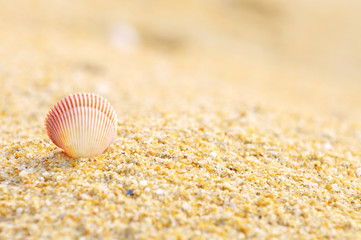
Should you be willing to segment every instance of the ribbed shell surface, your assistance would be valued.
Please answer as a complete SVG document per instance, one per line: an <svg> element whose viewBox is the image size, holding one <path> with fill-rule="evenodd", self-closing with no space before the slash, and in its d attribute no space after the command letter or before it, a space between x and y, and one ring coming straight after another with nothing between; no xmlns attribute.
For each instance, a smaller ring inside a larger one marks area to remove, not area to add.
<svg viewBox="0 0 361 240"><path fill-rule="evenodd" d="M104 152L109 146L115 138L116 132L117 117L115 112L108 102L108 101L97 95L89 93L76 93L62 99L50 110L45 121L45 124L48 135L53 143L64 150L67 155L75 158L96 156Z"/></svg>

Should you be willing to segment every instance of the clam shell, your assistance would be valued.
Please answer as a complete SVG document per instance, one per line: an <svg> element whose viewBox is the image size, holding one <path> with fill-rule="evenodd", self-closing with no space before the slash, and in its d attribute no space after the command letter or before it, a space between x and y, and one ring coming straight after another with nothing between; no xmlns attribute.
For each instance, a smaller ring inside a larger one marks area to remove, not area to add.
<svg viewBox="0 0 361 240"><path fill-rule="evenodd" d="M46 130L49 137L53 143L64 150L67 155L74 158L91 157L101 154L106 150L115 138L116 132L117 117L115 112L108 102L107 100L97 95L89 93L76 93L62 99L51 109L46 118L45 123Z"/></svg>

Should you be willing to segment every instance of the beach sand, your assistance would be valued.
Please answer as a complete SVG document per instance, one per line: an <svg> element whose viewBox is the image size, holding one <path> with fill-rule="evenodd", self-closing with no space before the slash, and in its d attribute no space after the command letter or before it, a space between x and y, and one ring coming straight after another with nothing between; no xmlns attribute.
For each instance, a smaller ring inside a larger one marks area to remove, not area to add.
<svg viewBox="0 0 361 240"><path fill-rule="evenodd" d="M0 201L0 239L287 239L361 239L361 114L359 43L361 32L354 27L360 22L358 3L340 3L332 0L325 9L321 0L311 6L296 0L292 5L282 1L162 1L60 1L4 1L0 3ZM58 100L74 92L94 92L108 99L118 115L117 138L105 153L96 157L80 159L69 158L49 140L44 127L45 115Z"/></svg>

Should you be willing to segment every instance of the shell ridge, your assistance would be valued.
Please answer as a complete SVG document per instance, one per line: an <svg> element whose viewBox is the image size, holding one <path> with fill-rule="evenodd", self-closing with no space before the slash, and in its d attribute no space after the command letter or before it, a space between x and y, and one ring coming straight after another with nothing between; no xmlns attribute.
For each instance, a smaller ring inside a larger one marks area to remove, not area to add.
<svg viewBox="0 0 361 240"><path fill-rule="evenodd" d="M105 132L104 136L105 140L104 144L107 146L107 149L110 143L108 142L110 141L109 136L111 124L111 120L110 122L108 118L107 121L108 122L103 124L106 124L105 128Z"/></svg>
<svg viewBox="0 0 361 240"><path fill-rule="evenodd" d="M95 96L96 97L94 94L90 94L91 98L91 112L92 118L91 116L92 122L92 126L97 126L97 117L96 110L95 106L96 102ZM91 132L91 136L93 140L92 148L95 148L96 140L96 129L97 128L93 127Z"/></svg>
<svg viewBox="0 0 361 240"><path fill-rule="evenodd" d="M80 101L81 107L79 107L80 112L81 126L81 134L80 139L82 139L82 141L80 141L82 149L84 150L86 146L86 141L83 140L86 139L86 119L85 106L83 93L81 93L80 98L79 97Z"/></svg>
<svg viewBox="0 0 361 240"><path fill-rule="evenodd" d="M100 137L101 135L101 124L102 120L101 115L102 115L100 111L95 108L94 110L93 108L94 113L96 116L96 125L94 126L97 126L96 132L94 140L94 148L98 149L97 145L101 145Z"/></svg>
<svg viewBox="0 0 361 240"><path fill-rule="evenodd" d="M109 118L109 122L107 131L106 136L109 136L108 143L108 148L110 145L112 141L113 143L114 138L115 138L114 134L116 131L116 122L113 120L116 120L114 114L115 113L113 108L108 103L108 112L110 116L111 114L111 118ZM113 124L113 128L111 127Z"/></svg>
<svg viewBox="0 0 361 240"><path fill-rule="evenodd" d="M63 127L66 126L65 121L63 114L63 113L60 106L61 102L58 102L57 107L56 105L56 110L59 118L60 118L62 131L60 131L61 138L65 143L66 146L66 138L65 140L64 135L68 134L66 128Z"/></svg>
<svg viewBox="0 0 361 240"><path fill-rule="evenodd" d="M111 123L108 125L110 125L109 128L107 136L108 136L108 144L107 148L109 147L114 140L114 134L116 130L116 125L112 125L115 127L113 128L111 128Z"/></svg>
<svg viewBox="0 0 361 240"><path fill-rule="evenodd" d="M80 125L77 126L80 126L80 134L79 138L82 139L86 138L85 137L85 125L84 108L83 97L83 93L80 93L78 99L80 103L80 105L77 109L79 110L79 113ZM85 145L84 141L79 141L80 146L84 151L84 145Z"/></svg>
<svg viewBox="0 0 361 240"><path fill-rule="evenodd" d="M69 127L68 125L69 130L71 133L71 138L74 138L76 135L75 125L74 116L72 113L71 109L74 109L70 106L73 106L73 104L70 97L65 98L65 100L68 107L67 111L67 115L69 119ZM70 142L69 140L69 144L70 146Z"/></svg>
<svg viewBox="0 0 361 240"><path fill-rule="evenodd" d="M91 128L92 130L94 125L93 126L92 112L90 96L89 94L86 94L87 110L87 121L88 119L87 128L87 138L89 142L87 144L87 148L89 149L93 149L93 144L90 143L94 142L92 140Z"/></svg>
<svg viewBox="0 0 361 240"><path fill-rule="evenodd" d="M111 118L111 114L106 110L109 108L111 108L113 111L113 109L110 105L110 103L106 101L103 97L98 95L99 94L91 94L93 95L97 98L98 98L100 103L102 104L97 106L99 107L95 107L103 113L105 113L107 117Z"/></svg>
<svg viewBox="0 0 361 240"><path fill-rule="evenodd" d="M109 108L109 104L107 103L103 104L105 105L105 110L104 108L105 112L104 115L105 119L103 123L104 125L104 130L105 134L103 134L103 144L107 144L107 140L108 128L110 124L111 123L105 124L110 120L108 116Z"/></svg>
<svg viewBox="0 0 361 240"><path fill-rule="evenodd" d="M62 118L61 118L57 108L58 108L57 104L54 109L54 115L53 115L55 118L55 115L58 120L59 118L59 121L54 121L56 130L58 134L58 139L60 146L60 147L64 147L64 144L60 142L63 141L63 131L61 131L61 127L64 126Z"/></svg>
<svg viewBox="0 0 361 240"><path fill-rule="evenodd" d="M51 127L51 131L54 133L53 137L55 144L59 147L61 147L60 139L60 135L59 131L60 131L57 124L55 120L55 114L53 110L52 114L49 119L49 123Z"/></svg>
<svg viewBox="0 0 361 240"><path fill-rule="evenodd" d="M107 147L107 149L112 141L111 136L109 134L111 133L112 123L112 119L108 116L111 116L111 111L112 109L108 101L106 104L106 112L105 116L106 116L105 128L105 132L104 137L105 137L105 141L104 143ZM114 125L113 126L114 128Z"/></svg>
<svg viewBox="0 0 361 240"><path fill-rule="evenodd" d="M72 136L74 136L74 132L73 127L74 125L72 115L71 116L70 111L73 107L72 108L72 103L69 96L65 98L64 101L67 107L67 109L66 107L68 115L69 121L69 126L71 133L72 131Z"/></svg>
<svg viewBox="0 0 361 240"><path fill-rule="evenodd" d="M113 108L113 107L110 106L111 121L111 125L112 124L114 125L114 129L113 129L111 138L111 142L113 142L115 138L115 134L117 130L117 117Z"/></svg>
<svg viewBox="0 0 361 240"><path fill-rule="evenodd" d="M73 123L72 125L72 129L74 130L72 130L74 134L74 137L77 137L78 131L77 126L76 128L77 124L77 117L75 109L76 109L76 103L74 99L74 95L70 95L72 96L69 96L69 98L73 106L71 109L71 114ZM73 148L77 148L78 147L77 144L78 146L77 142Z"/></svg>
<svg viewBox="0 0 361 240"><path fill-rule="evenodd" d="M104 115L104 120L103 124L104 126L103 143L105 145L108 147L108 141L109 141L108 137L109 131L109 127L111 126L111 122L107 114L109 111L109 103L105 102L106 112Z"/></svg>
<svg viewBox="0 0 361 240"><path fill-rule="evenodd" d="M88 96L89 105L88 109L89 107L89 126L87 127L91 127L89 132L90 138L91 139L93 139L94 135L94 133L93 135L94 129L95 128L90 126L94 126L94 121L93 110L92 106L93 102L92 95L90 94L86 95ZM92 150L94 148L94 144L92 144L89 146Z"/></svg>
<svg viewBox="0 0 361 240"><path fill-rule="evenodd" d="M86 141L87 146L86 146L88 150L90 146L91 147L89 143L91 139L90 133L89 129L91 128L90 121L91 123L90 109L89 105L88 98L87 94L84 94L84 97L86 105L85 109L86 115L86 135L87 143Z"/></svg>
<svg viewBox="0 0 361 240"><path fill-rule="evenodd" d="M59 107L61 110L61 116L65 125L64 126L64 130L67 136L73 137L72 136L72 134L68 126L69 126L67 114L66 112L67 112L65 108L64 107L64 103L63 105L64 100L63 98L60 102L59 100ZM69 145L69 139L65 137L64 139L65 145L65 146Z"/></svg>
<svg viewBox="0 0 361 240"><path fill-rule="evenodd" d="M53 121L51 117L52 116L48 116L48 118L46 120L46 126L47 132L50 137L50 138L53 142L53 143L59 147L59 145L57 139L58 137L56 131L55 133L54 125L52 121ZM55 134L52 134L53 133Z"/></svg>
<svg viewBox="0 0 361 240"><path fill-rule="evenodd" d="M60 112L57 108L54 112L54 115L52 116L52 120L54 124L54 128L57 133L58 137L58 141L61 148L63 148L65 145L66 147L66 136L68 133L65 128L66 126L65 121L63 117L63 114L60 114Z"/></svg>
<svg viewBox="0 0 361 240"><path fill-rule="evenodd" d="M101 119L100 124L101 122L100 129L100 133L104 132L104 116L105 116L103 111L100 112L104 114L99 114L100 116L100 121ZM103 143L104 135L102 134L101 133L100 138L99 140L101 144L105 144ZM101 106L101 109L105 108L104 107L104 103L102 98L100 102Z"/></svg>
<svg viewBox="0 0 361 240"><path fill-rule="evenodd" d="M97 138L97 140L101 146L103 143L103 134L101 134L104 130L103 131L104 119L104 114L103 110L104 106L104 102L102 97L100 97L99 100L98 110L97 113L99 121L99 128Z"/></svg>
<svg viewBox="0 0 361 240"><path fill-rule="evenodd" d="M96 124L95 126L99 126L100 116L99 117L99 112L97 110L99 107L100 101L99 103L99 98L97 97L96 96L97 100L96 102L95 100L95 106L93 110L95 115L95 120ZM99 131L100 131L99 127L95 128L97 129L93 129L95 130L95 134L94 139L95 137L95 142L99 142Z"/></svg>
<svg viewBox="0 0 361 240"><path fill-rule="evenodd" d="M88 135L89 143L88 148L90 149L94 149L94 141L93 136L94 138L92 131L95 128L91 126L94 126L93 115L93 109L91 107L87 107L88 115L89 123L88 121L88 126L89 130L88 128L89 137Z"/></svg>
<svg viewBox="0 0 361 240"><path fill-rule="evenodd" d="M79 130L76 126L80 126L79 118L78 111L79 113L79 108L76 106L79 106L78 101L78 99L74 96L76 95L72 95L72 99L73 99L75 104L73 109L73 113L75 120L75 127L74 126L76 133L77 137L79 134ZM77 141L73 144L75 144L74 148L79 149L79 142Z"/></svg>
<svg viewBox="0 0 361 240"><path fill-rule="evenodd" d="M114 127L111 132L112 133L110 137L111 137L110 140L110 142L108 146L109 148L109 146L115 139L115 134L117 130L117 121L115 112L112 106L110 106L111 111L110 112L112 117L111 122L111 123Z"/></svg>
<svg viewBox="0 0 361 240"><path fill-rule="evenodd" d="M83 149L87 152L89 152L89 132L88 130L90 126L89 124L90 120L89 111L88 112L89 108L87 98L87 93L82 93L82 95L84 107L82 107L83 113L83 122L84 120L83 129L84 133L83 138L87 139L84 141L83 142Z"/></svg>
<svg viewBox="0 0 361 240"><path fill-rule="evenodd" d="M81 92L79 98L80 106L78 108L79 112L80 128L80 134L79 138L83 140L84 140L85 136L85 123L84 110L84 106L82 94ZM80 146L83 150L84 152L84 148L85 144L84 141L79 141Z"/></svg>
<svg viewBox="0 0 361 240"><path fill-rule="evenodd" d="M86 139L82 141L83 145L83 149L86 149L87 151L88 145L88 140L89 142L88 134L88 130L87 132L88 126L88 122L89 118L87 114L88 114L87 107L88 109L87 105L85 93L82 93L82 98L84 106L82 108L83 115L82 116L84 124L83 125L83 139Z"/></svg>
<svg viewBox="0 0 361 240"><path fill-rule="evenodd" d="M95 111L97 115L98 121L98 125L96 125L100 128L98 128L98 132L96 138L97 146L96 145L97 151L99 151L99 147L98 146L104 145L103 144L103 131L104 133L103 129L104 119L104 114L98 110L95 110Z"/></svg>
<svg viewBox="0 0 361 240"><path fill-rule="evenodd" d="M70 121L69 120L69 125L68 127L72 133L71 138L71 139L68 146L70 150L70 151L74 151L74 148L76 148L73 141L77 138L78 133L77 129L76 120L75 108L71 108L69 109L68 109L67 113L69 117ZM71 103L71 99L69 98L66 100L70 103L69 104Z"/></svg>

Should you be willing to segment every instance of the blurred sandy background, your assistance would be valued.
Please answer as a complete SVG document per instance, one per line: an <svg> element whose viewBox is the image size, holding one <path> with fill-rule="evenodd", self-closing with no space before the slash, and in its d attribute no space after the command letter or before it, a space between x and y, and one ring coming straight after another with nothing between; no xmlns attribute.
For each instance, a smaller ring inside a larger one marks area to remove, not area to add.
<svg viewBox="0 0 361 240"><path fill-rule="evenodd" d="M361 31L359 14L361 5L358 1L311 1L253 0L167 1L51 1L1 1L0 27L1 81L9 81L17 73L28 79L29 85L52 83L66 92L70 88L66 83L82 74L91 73L86 81L93 82L91 78L98 77L97 82L104 82L104 87L97 90L112 91L112 87L107 86L107 81L118 79L118 84L129 80L142 82L139 87L147 91L147 84L159 84L164 87L178 81L181 86L188 85L190 91L202 91L208 87L216 86L215 91L230 91L246 99L259 102L268 102L285 105L295 108L326 110L336 115L355 114L354 109L360 107L361 49ZM82 89L81 82L75 88ZM59 65L65 68L59 71ZM157 74L162 76L151 76Z"/></svg>

